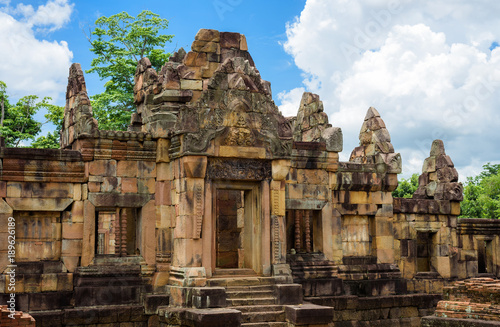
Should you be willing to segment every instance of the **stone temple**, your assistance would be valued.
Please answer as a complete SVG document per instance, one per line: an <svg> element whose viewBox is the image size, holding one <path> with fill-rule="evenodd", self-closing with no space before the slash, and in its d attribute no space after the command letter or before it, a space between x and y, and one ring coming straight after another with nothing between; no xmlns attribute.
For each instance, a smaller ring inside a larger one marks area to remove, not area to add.
<svg viewBox="0 0 500 327"><path fill-rule="evenodd" d="M392 145L390 135L377 109L369 108L361 125L360 145L353 150L348 162L339 162L339 154L343 149L342 130L330 124L318 95L304 92L296 117L283 117L272 99L270 83L262 79L248 51L245 35L200 29L189 53L179 50L157 73L146 58L140 59L135 76L134 100L137 106L128 131L100 131L93 116L80 64L70 66L61 149L45 150L1 147L0 204L0 258L2 305L15 295L15 307L27 322L33 316L37 326L118 326L122 327L183 326L500 326L500 220L458 219L463 190L452 161L439 139L429 145L429 156L424 162L417 192L409 199L391 197L401 171L401 158ZM8 264L8 220L15 220L15 268ZM5 320L2 306L2 326L15 321Z"/></svg>

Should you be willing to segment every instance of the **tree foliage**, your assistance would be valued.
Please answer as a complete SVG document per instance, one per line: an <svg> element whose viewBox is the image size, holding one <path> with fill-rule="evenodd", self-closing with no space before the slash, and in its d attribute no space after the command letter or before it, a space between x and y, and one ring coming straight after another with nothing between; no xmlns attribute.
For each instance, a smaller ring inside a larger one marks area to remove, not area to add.
<svg viewBox="0 0 500 327"><path fill-rule="evenodd" d="M500 218L500 164L492 164L488 163L483 166L483 170L477 177L468 177L464 190L464 199L461 204L461 217L482 218Z"/></svg>
<svg viewBox="0 0 500 327"><path fill-rule="evenodd" d="M30 95L20 98L15 105L10 105L7 93L7 87L5 83L0 80L0 104L2 108L3 119L0 119L0 130L1 134L5 139L6 147L15 147L24 146L32 140L31 147L40 148L59 148L59 132L62 126L64 108L49 103L51 97L45 97L41 100L35 95ZM41 108L45 108L49 112L44 116L56 126L56 131L52 133L49 132L47 136L42 136L35 140L36 135L40 133L43 123L38 122L34 116Z"/></svg>
<svg viewBox="0 0 500 327"><path fill-rule="evenodd" d="M56 128L54 132L48 132L46 136L41 136L31 143L31 147L36 148L60 148L60 132L62 128L64 117L64 107L49 104L46 106L48 113L44 115L48 122L53 123Z"/></svg>
<svg viewBox="0 0 500 327"><path fill-rule="evenodd" d="M417 190L418 186L418 180L419 176L418 174L414 174L408 179L403 179L399 181L398 186L392 193L393 197L406 198L412 198L414 192Z"/></svg>
<svg viewBox="0 0 500 327"><path fill-rule="evenodd" d="M102 80L107 80L104 92L91 97L94 116L98 121L100 129L117 130L126 130L130 122L130 116L135 109L133 98L134 76L138 61L144 57L148 57L155 69L159 70L168 59L171 53L164 52L164 48L167 42L171 42L173 35L161 34L161 31L168 27L168 21L149 11L145 10L134 17L125 12L108 17L102 16L95 23L96 27L90 34L89 41L91 45L91 50L96 56L91 63L91 68L85 72L90 73L96 72ZM91 39L93 35L95 39Z"/></svg>

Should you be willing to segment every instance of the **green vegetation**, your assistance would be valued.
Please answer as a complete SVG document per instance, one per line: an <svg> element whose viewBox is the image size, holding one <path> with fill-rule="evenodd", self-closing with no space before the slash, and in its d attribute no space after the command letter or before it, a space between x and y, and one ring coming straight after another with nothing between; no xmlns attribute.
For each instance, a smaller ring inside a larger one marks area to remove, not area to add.
<svg viewBox="0 0 500 327"><path fill-rule="evenodd" d="M0 133L5 139L5 143L7 147L19 147L25 142L33 141L32 147L47 148L59 148L59 131L62 125L63 115L64 108L50 104L51 97L45 97L41 100L35 95L28 95L19 99L15 105L10 104L7 93L7 86L4 82L0 81L0 105L1 109L0 128ZM46 108L49 112L46 116L47 119L55 124L57 129L54 133L50 133L35 140L36 135L40 133L43 124L35 120L34 115L42 108Z"/></svg>
<svg viewBox="0 0 500 327"><path fill-rule="evenodd" d="M419 175L415 173L408 179L401 179L398 184L398 187L392 192L392 196L394 197L407 198L412 198L414 192L417 190L418 186L418 181Z"/></svg>
<svg viewBox="0 0 500 327"><path fill-rule="evenodd" d="M92 60L91 67L86 73L97 73L102 80L107 79L104 92L91 97L94 117L98 120L100 130L126 130L130 122L131 115L135 109L133 98L134 76L138 61L144 57L148 57L155 69L159 70L169 58L170 54L165 52L163 48L167 42L171 42L172 36L159 33L168 27L168 21L149 11L145 10L134 17L124 12L108 17L102 16L95 22L96 28L90 33L95 39L88 38L91 45L91 51L97 56Z"/></svg>
<svg viewBox="0 0 500 327"><path fill-rule="evenodd" d="M488 163L482 167L484 169L476 178L468 177L464 189L464 199L461 205L461 218L500 218L500 164L492 164Z"/></svg>

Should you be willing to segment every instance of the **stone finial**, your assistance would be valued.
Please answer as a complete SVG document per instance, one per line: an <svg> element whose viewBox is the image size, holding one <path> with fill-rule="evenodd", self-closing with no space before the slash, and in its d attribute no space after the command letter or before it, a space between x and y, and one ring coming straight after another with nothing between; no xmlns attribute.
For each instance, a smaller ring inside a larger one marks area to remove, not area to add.
<svg viewBox="0 0 500 327"><path fill-rule="evenodd" d="M399 153L394 153L394 149L391 140L390 135L378 111L374 108L370 107L367 112L359 135L360 145L353 150L350 157L350 162L367 163L375 163L379 164L384 163L388 166L388 172L395 173L401 173L401 158Z"/></svg>
<svg viewBox="0 0 500 327"><path fill-rule="evenodd" d="M439 200L446 200L461 201L463 198L463 189L462 184L458 182L458 174L450 157L445 152L444 145L442 140L434 140L431 147L430 156L425 159L422 170L422 173L419 178L419 186L413 197L416 198L423 198Z"/></svg>
<svg viewBox="0 0 500 327"><path fill-rule="evenodd" d="M93 118L92 109L88 95L86 90L86 86L83 72L79 63L75 63L70 66L68 81L66 96L66 104L64 114L64 122L61 131L60 141L62 149L68 147L77 139L83 135L93 135L98 129L97 120Z"/></svg>
<svg viewBox="0 0 500 327"><path fill-rule="evenodd" d="M301 142L325 142L327 151L336 152L342 151L343 143L343 138L341 129L337 127L332 127L332 125L328 123L328 116L324 111L323 103L320 100L319 95L308 92L304 92L301 101L294 128L294 141Z"/></svg>

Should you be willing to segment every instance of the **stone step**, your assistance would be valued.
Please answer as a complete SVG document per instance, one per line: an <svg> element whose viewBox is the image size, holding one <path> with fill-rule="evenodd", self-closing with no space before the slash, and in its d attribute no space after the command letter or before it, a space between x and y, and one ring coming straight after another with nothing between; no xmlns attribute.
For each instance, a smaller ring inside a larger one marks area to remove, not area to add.
<svg viewBox="0 0 500 327"><path fill-rule="evenodd" d="M264 306L260 305L245 305L247 306L242 306L232 307L232 309L234 309L243 312L241 313L258 312L266 311L269 312L275 312L284 310L282 305L268 305Z"/></svg>
<svg viewBox="0 0 500 327"><path fill-rule="evenodd" d="M226 293L228 299L239 299L258 298L274 297L274 292L271 290L267 290L237 291L231 291L227 290Z"/></svg>
<svg viewBox="0 0 500 327"><path fill-rule="evenodd" d="M262 298L255 298L235 299L227 299L227 303L231 306L239 306L260 305L275 305L276 301L275 297L264 297Z"/></svg>
<svg viewBox="0 0 500 327"><path fill-rule="evenodd" d="M275 290L273 285L254 285L252 286L230 286L226 287L227 292L228 291L235 292L244 292L263 291L271 291Z"/></svg>
<svg viewBox="0 0 500 327"><path fill-rule="evenodd" d="M254 270L250 269L242 268L228 269L224 269L218 268L220 269L215 269L213 276L217 277L228 276L257 276L256 272Z"/></svg>
<svg viewBox="0 0 500 327"><path fill-rule="evenodd" d="M242 323L249 323L270 322L283 322L285 319L285 314L284 310L280 311L270 311L252 312L242 313Z"/></svg>
<svg viewBox="0 0 500 327"><path fill-rule="evenodd" d="M285 322L259 322L257 323L242 323L241 326L244 327L286 327L289 325Z"/></svg>
<svg viewBox="0 0 500 327"><path fill-rule="evenodd" d="M207 281L207 285L213 287L218 287L239 286L248 286L267 285L271 285L275 284L275 279L272 277L238 277L231 277L221 278L217 277L208 279Z"/></svg>

